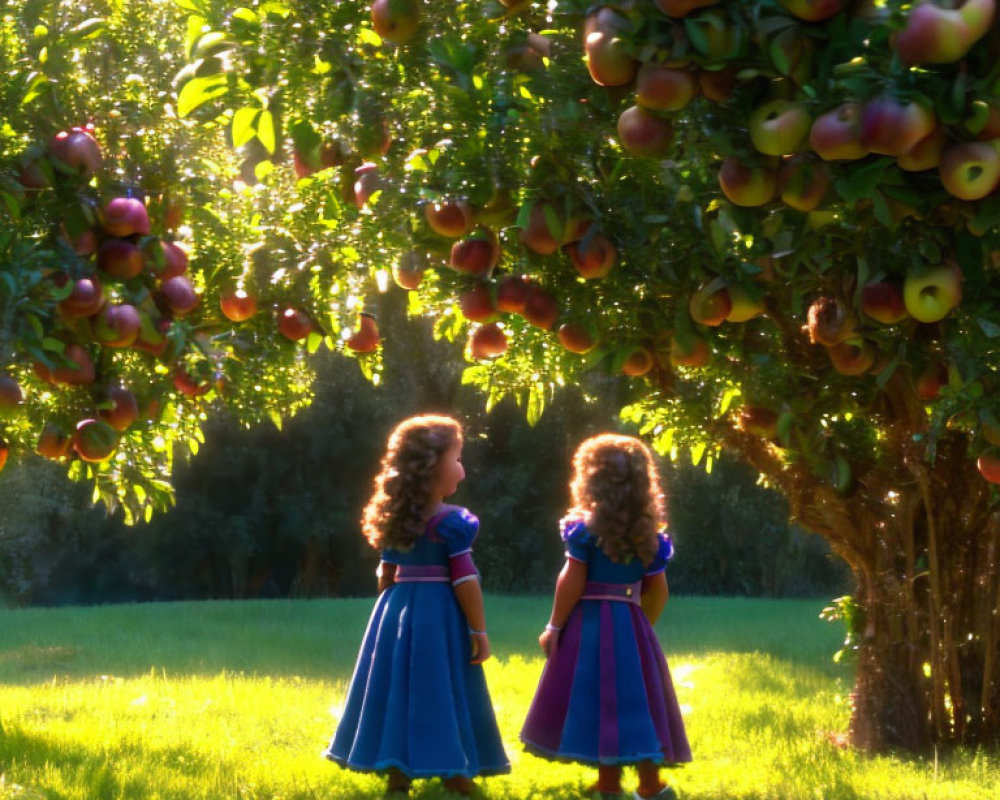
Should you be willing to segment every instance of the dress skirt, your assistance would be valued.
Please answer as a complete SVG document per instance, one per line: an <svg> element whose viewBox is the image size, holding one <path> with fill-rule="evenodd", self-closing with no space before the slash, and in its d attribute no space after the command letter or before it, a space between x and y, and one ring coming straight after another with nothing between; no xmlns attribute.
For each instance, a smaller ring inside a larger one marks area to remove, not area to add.
<svg viewBox="0 0 1000 800"><path fill-rule="evenodd" d="M394 585L379 596L367 627L338 728L324 756L342 766L359 771L384 771L393 766L411 778L491 775L510 771L494 715L482 665L470 665L471 649L467 625L449 582L407 582Z"/></svg>
<svg viewBox="0 0 1000 800"><path fill-rule="evenodd" d="M646 760L671 764L691 761L691 753L666 660L652 627L637 603L611 600L583 600L577 605L564 627L556 650L547 661L520 737L528 750L544 757L598 764L628 764Z"/></svg>

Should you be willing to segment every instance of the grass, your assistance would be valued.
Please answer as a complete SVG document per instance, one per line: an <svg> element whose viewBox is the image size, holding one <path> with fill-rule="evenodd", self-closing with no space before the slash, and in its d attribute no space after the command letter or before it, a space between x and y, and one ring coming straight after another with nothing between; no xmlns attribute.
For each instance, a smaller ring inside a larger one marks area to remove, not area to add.
<svg viewBox="0 0 1000 800"><path fill-rule="evenodd" d="M368 600L164 604L0 611L0 800L113 800L131 798L146 800L350 800L379 797L383 787L379 778L344 771L318 757L334 727L372 601ZM892 757L867 758L831 743L831 735L846 729L851 671L830 661L842 631L817 619L822 602L673 598L658 627L685 712L696 762L668 775L685 799L793 800L968 800L1000 794L1000 755L962 751L940 762ZM514 766L512 774L481 782L488 798L580 798L595 773L586 767L546 762L521 752L517 735L542 665L534 639L548 612L548 598L488 597L494 657L486 668L501 728ZM417 782L413 797L425 800L448 797L438 782Z"/></svg>

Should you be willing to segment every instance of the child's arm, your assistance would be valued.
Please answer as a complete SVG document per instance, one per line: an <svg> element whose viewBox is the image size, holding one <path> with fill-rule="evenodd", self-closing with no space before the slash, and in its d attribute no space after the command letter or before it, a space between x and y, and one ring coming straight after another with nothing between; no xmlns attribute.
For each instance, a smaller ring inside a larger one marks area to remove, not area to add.
<svg viewBox="0 0 1000 800"><path fill-rule="evenodd" d="M661 571L653 575L646 576L642 582L641 596L640 600L642 610L651 624L655 623L662 612L668 599L669 593L665 572Z"/></svg>
<svg viewBox="0 0 1000 800"><path fill-rule="evenodd" d="M376 574L378 581L377 591L379 595L386 589L394 585L397 566L396 564L380 561Z"/></svg>
<svg viewBox="0 0 1000 800"><path fill-rule="evenodd" d="M470 632L472 647L472 664L480 664L489 658L491 651L486 629L484 602L481 586L478 579L464 580L453 587L457 601L466 619Z"/></svg>
<svg viewBox="0 0 1000 800"><path fill-rule="evenodd" d="M568 557L557 579L552 611L548 624L539 638L539 643L548 658L558 640L558 635L568 619L572 611L584 593L587 580L587 564Z"/></svg>

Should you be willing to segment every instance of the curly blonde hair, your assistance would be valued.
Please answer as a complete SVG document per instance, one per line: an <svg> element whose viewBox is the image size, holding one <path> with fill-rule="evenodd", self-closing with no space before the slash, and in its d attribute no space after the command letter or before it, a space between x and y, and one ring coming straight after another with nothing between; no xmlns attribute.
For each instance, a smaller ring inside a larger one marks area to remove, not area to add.
<svg viewBox="0 0 1000 800"><path fill-rule="evenodd" d="M432 484L442 455L462 439L462 426L452 417L436 415L421 415L406 419L395 428L388 438L386 452L381 461L380 470L374 480L373 493L363 512L362 523L363 533L370 544L379 551L388 548L404 551L412 548L425 523Z"/></svg>
<svg viewBox="0 0 1000 800"><path fill-rule="evenodd" d="M570 485L572 505L566 519L585 519L601 550L614 562L626 562L636 558L648 566L656 555L659 545L657 533L666 523L665 502L653 454L643 442L634 437L605 433L588 438L577 449L573 459L573 475Z"/></svg>

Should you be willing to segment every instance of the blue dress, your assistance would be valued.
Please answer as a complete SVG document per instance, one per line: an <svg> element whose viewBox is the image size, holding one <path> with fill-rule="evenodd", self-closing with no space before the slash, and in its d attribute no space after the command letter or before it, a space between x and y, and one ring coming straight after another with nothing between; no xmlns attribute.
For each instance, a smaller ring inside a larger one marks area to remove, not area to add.
<svg viewBox="0 0 1000 800"><path fill-rule="evenodd" d="M568 558L587 564L588 583L583 596L566 621L556 649L547 661L520 737L529 751L547 758L597 764L629 764L648 760L664 765L691 761L691 753L666 660L655 634L638 602L642 577L662 572L674 553L669 535L661 534L657 556L648 568L638 560L622 563L611 562L582 521L564 522L562 533Z"/></svg>
<svg viewBox="0 0 1000 800"><path fill-rule="evenodd" d="M467 624L449 580L418 580L394 583L377 600L363 640L340 723L324 756L342 766L359 771L385 771L394 766L410 778L490 775L509 772L510 766L501 740L482 666L470 664L471 648ZM478 532L478 519L464 508L455 508L431 521L410 551L383 550L382 560L418 574L446 573L450 557L468 553Z"/></svg>

